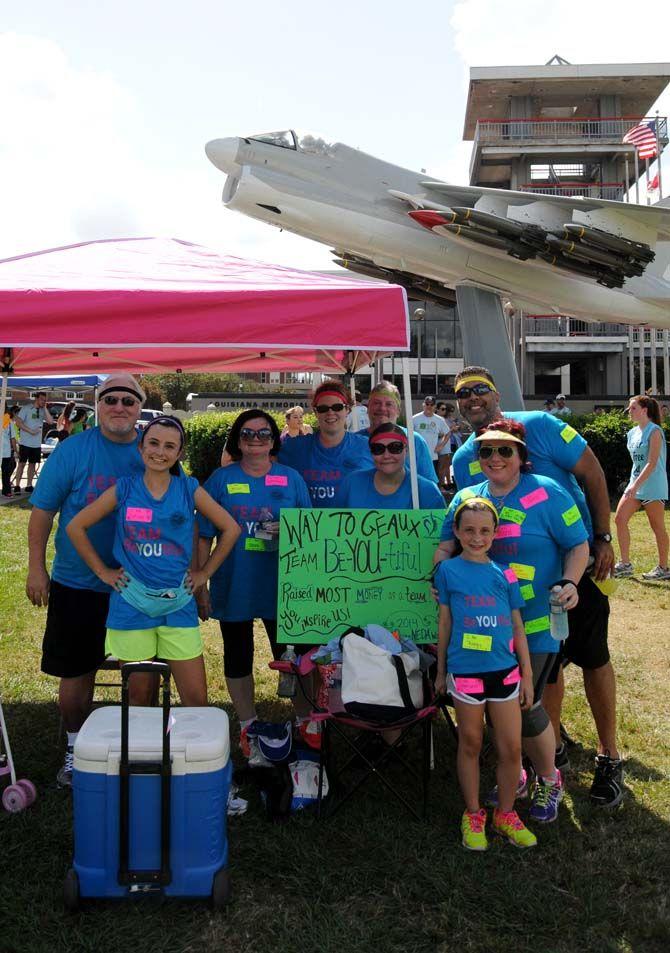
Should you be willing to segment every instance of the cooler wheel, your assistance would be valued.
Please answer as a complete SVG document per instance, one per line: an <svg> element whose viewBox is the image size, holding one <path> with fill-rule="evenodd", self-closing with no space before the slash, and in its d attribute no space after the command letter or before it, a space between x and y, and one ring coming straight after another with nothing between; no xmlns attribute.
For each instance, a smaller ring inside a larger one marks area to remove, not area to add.
<svg viewBox="0 0 670 953"><path fill-rule="evenodd" d="M2 805L9 813L17 813L25 809L28 805L28 793L20 786L17 784L8 786L3 792L2 797Z"/></svg>
<svg viewBox="0 0 670 953"><path fill-rule="evenodd" d="M70 868L66 875L64 883L64 904L67 911L73 913L78 911L80 895L79 888L79 881L78 876L75 870Z"/></svg>
<svg viewBox="0 0 670 953"><path fill-rule="evenodd" d="M35 785L30 780L24 779L17 780L17 785L22 788L27 796L27 802L28 806L32 805L36 801L37 795L37 791Z"/></svg>
<svg viewBox="0 0 670 953"><path fill-rule="evenodd" d="M231 883L229 871L225 868L221 868L215 875L213 882L211 898L213 908L218 910L224 908L230 900L231 892Z"/></svg>

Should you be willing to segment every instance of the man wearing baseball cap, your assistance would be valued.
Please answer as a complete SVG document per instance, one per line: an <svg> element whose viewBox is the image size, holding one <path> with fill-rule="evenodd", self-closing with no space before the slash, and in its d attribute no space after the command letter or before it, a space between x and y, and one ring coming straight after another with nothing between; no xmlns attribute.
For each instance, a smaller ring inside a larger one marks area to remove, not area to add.
<svg viewBox="0 0 670 953"><path fill-rule="evenodd" d="M371 389L368 402L369 425L359 433L369 438L370 433L382 424L397 424L401 408L401 397L399 389L391 382L382 380ZM414 430L414 437L417 474L436 483L437 475L433 466L430 449L422 436ZM408 462L405 469L409 469Z"/></svg>
<svg viewBox="0 0 670 953"><path fill-rule="evenodd" d="M47 459L30 502L33 507L28 526L29 563L26 587L27 598L36 606L47 606L47 617L43 643L41 670L59 678L59 707L67 735L66 760L56 777L60 786L71 786L74 741L90 710L96 672L105 657L105 628L110 590L80 559L68 538L66 528L71 519L121 477L143 472L136 426L146 394L131 374L122 373L109 376L101 386L98 396L98 426L70 437ZM112 555L114 514L89 530L90 541L108 566L116 565ZM59 518L55 539L55 554L50 577L46 562L47 544L56 514ZM141 677L135 676L130 685L136 698L143 698L148 684L138 684Z"/></svg>

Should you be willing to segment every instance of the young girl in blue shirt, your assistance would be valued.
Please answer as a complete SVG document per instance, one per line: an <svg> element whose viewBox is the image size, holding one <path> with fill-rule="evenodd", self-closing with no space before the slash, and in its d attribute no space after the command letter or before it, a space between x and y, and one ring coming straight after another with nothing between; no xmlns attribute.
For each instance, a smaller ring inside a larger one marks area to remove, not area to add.
<svg viewBox="0 0 670 953"><path fill-rule="evenodd" d="M457 770L466 808L461 821L462 844L470 850L485 851L488 845L485 829L487 813L481 806L479 759L481 751L485 708L493 724L497 758L498 806L493 813L493 829L518 847L534 847L537 839L525 826L514 809L521 753L521 708L528 708L533 702L533 681L527 641L519 609L524 604L514 572L491 561L488 556L498 525L498 514L493 504L483 497L472 497L463 501L455 511L453 529L462 549L461 554L439 564L435 574L439 603L439 629L436 691L450 693L456 710L458 726Z"/></svg>
<svg viewBox="0 0 670 953"><path fill-rule="evenodd" d="M138 447L146 469L142 475L121 478L69 522L67 533L80 556L101 581L112 588L107 624L106 650L125 662L160 658L169 661L183 705L207 705L207 687L197 609L193 592L205 584L230 552L240 532L235 520L192 478L182 473L179 464L184 444L184 431L177 417L156 417L143 431ZM118 567L106 566L88 537L87 530L116 510L116 521L113 555ZM220 533L217 545L201 569L194 568L195 509L212 522Z"/></svg>

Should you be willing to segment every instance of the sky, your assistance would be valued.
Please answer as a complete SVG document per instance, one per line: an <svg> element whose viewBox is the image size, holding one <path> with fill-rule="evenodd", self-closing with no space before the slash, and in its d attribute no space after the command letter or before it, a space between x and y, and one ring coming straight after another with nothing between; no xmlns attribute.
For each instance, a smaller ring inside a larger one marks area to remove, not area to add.
<svg viewBox="0 0 670 953"><path fill-rule="evenodd" d="M328 248L225 210L220 200L225 178L206 158L203 145L210 139L290 128L346 143L392 162L458 184L466 184L471 144L461 141L469 67L545 63L556 53L572 63L663 62L669 59L670 5L666 0L648 0L639 19L632 18L629 0L613 0L605 7L585 8L577 4L490 0L342 0L334 6L303 0L257 0L235 5L208 0L116 0L113 4L35 0L4 10L0 47L0 257L99 238L142 236L174 236L239 256L305 268L332 268ZM662 115L670 114L670 93L656 104ZM670 161L664 179L670 185Z"/></svg>

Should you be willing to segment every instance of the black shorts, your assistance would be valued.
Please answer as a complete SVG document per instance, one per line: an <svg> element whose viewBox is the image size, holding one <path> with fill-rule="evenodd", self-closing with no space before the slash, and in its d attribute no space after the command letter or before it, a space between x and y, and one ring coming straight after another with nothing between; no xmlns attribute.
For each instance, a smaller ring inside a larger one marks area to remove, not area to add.
<svg viewBox="0 0 670 953"><path fill-rule="evenodd" d="M569 634L563 645L557 662L549 678L550 684L556 681L560 667L572 662L581 668L593 670L604 666L610 659L608 644L608 626L610 610L609 600L592 580L590 576L585 574L578 585L579 602L577 606L568 612Z"/></svg>
<svg viewBox="0 0 670 953"><path fill-rule="evenodd" d="M44 673L61 678L75 678L96 671L105 657L106 622L109 605L109 593L71 588L52 579L50 587L45 631L43 640L41 669Z"/></svg>
<svg viewBox="0 0 670 953"><path fill-rule="evenodd" d="M249 676L253 673L254 650L254 633L253 628L254 620L242 621L219 621L224 645L224 675L229 678L240 678ZM278 646L276 638L277 619L262 619L267 634L274 660L279 659L286 646Z"/></svg>
<svg viewBox="0 0 670 953"><path fill-rule="evenodd" d="M41 461L41 447L30 447L19 444L19 462L37 464Z"/></svg>

